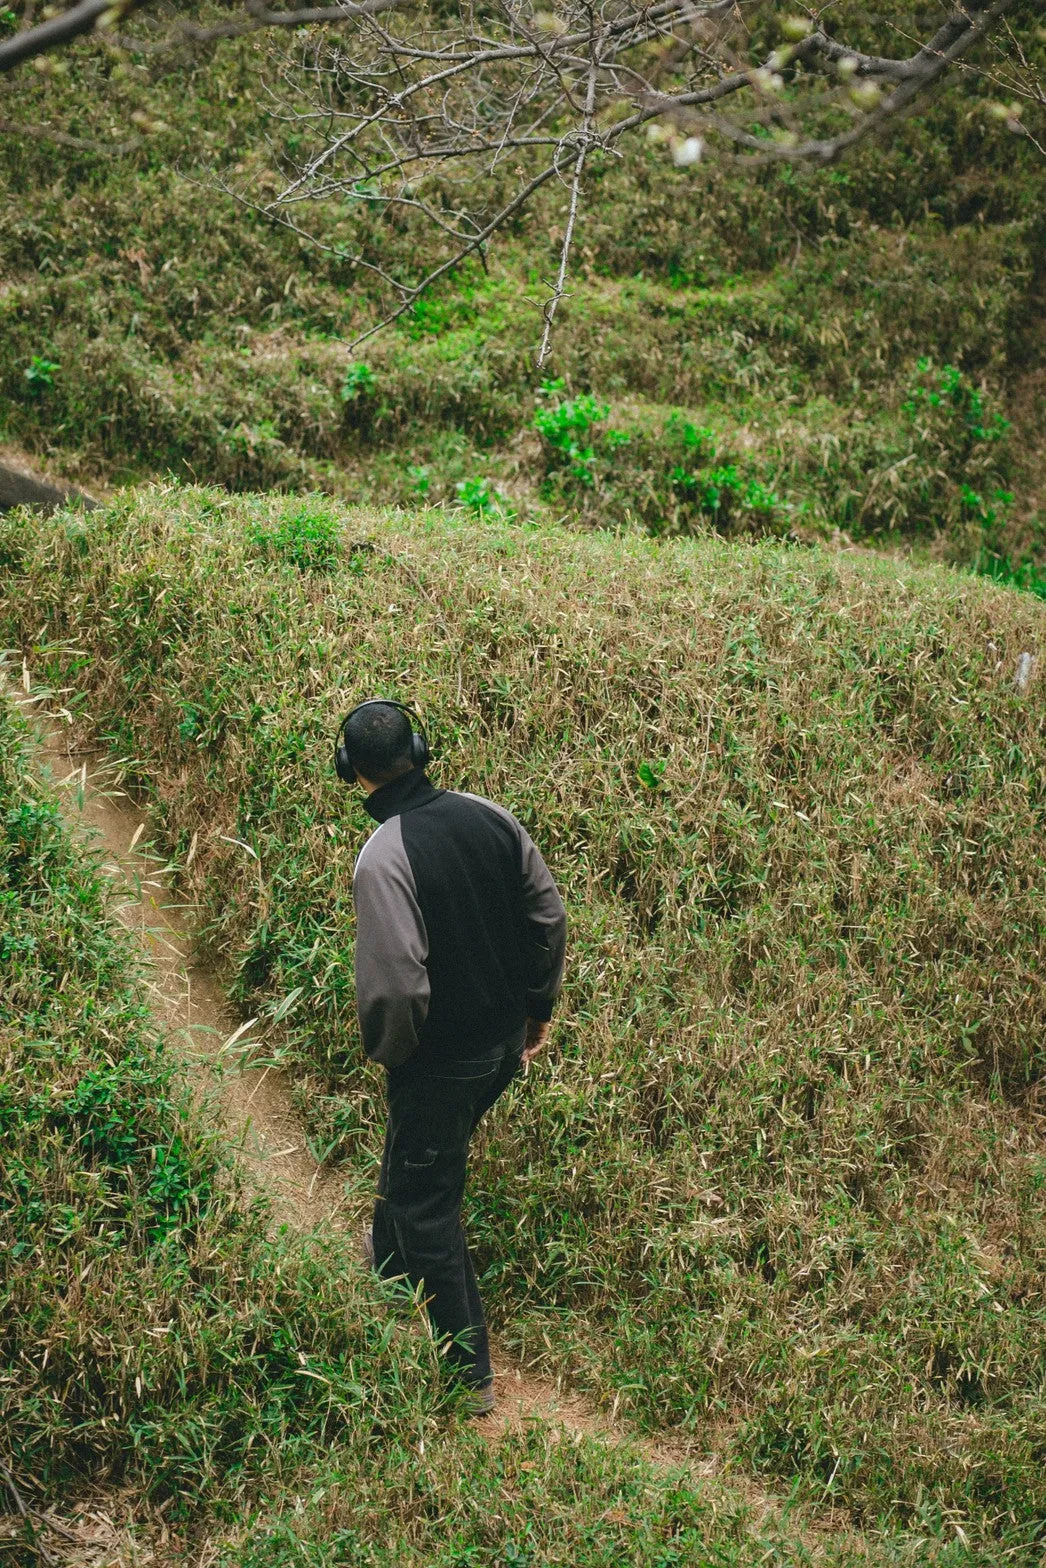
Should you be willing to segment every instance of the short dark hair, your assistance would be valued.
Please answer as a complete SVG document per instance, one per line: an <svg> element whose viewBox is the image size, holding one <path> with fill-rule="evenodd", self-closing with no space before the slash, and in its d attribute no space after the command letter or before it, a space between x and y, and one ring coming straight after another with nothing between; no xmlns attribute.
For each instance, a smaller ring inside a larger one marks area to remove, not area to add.
<svg viewBox="0 0 1046 1568"><path fill-rule="evenodd" d="M377 783L387 782L409 771L413 765L411 753L412 726L403 712L390 704L373 703L348 716L343 731L346 750L354 769L368 780Z"/></svg>

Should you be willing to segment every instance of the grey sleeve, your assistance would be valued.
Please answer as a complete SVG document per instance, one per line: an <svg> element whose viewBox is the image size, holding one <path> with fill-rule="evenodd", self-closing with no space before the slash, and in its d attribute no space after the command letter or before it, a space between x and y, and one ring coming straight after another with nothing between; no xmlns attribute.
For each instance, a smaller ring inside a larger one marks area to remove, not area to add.
<svg viewBox="0 0 1046 1568"><path fill-rule="evenodd" d="M357 861L352 890L357 918L355 957L357 1008L364 1049L368 1057L388 1068L401 1065L416 1051L429 1006L428 943L410 864L403 844L399 818L392 818L371 836Z"/></svg>
<svg viewBox="0 0 1046 1568"><path fill-rule="evenodd" d="M478 801L512 823L521 843L524 903L528 932L528 978L527 1015L539 1021L549 1020L562 988L564 974L567 925L565 908L548 869L536 845L516 818L504 807L483 797L471 795L471 799Z"/></svg>
<svg viewBox="0 0 1046 1568"><path fill-rule="evenodd" d="M523 886L529 941L529 966L527 1004L528 1016L539 1021L549 1020L563 985L567 923L565 909L550 873L538 849L523 828L517 824L521 839L523 859Z"/></svg>

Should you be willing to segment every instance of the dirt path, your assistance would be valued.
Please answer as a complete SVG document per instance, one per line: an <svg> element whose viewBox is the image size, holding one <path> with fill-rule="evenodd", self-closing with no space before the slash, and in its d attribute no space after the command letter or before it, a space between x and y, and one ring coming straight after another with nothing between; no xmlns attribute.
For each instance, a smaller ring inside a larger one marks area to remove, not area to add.
<svg viewBox="0 0 1046 1568"><path fill-rule="evenodd" d="M118 890L115 910L122 923L135 934L150 959L149 990L154 1011L177 1043L202 1089L217 1089L222 1116L238 1153L257 1185L270 1195L279 1220L310 1227L339 1221L342 1194L337 1180L321 1170L308 1151L302 1129L292 1107L289 1084L278 1070L241 1065L246 1054L257 1056L264 1039L253 1029L243 1030L229 1011L215 978L192 959L192 924L188 911L173 898L151 840L149 819L115 783L113 771L99 756L72 751L67 727L52 719L41 719L44 756L70 818L96 835L104 850L103 866Z"/></svg>
<svg viewBox="0 0 1046 1568"><path fill-rule="evenodd" d="M309 1151L285 1075L275 1068L251 1066L249 1058L263 1052L264 1036L232 1017L215 977L193 960L191 912L175 900L151 837L149 818L118 785L113 769L98 754L74 750L66 725L37 713L43 756L69 820L101 841L104 867L117 888L116 911L123 924L137 936L150 961L149 987L155 1012L175 1040L203 1093L215 1095L230 1138L256 1186L270 1196L277 1220L307 1229L325 1224L354 1233L363 1217L347 1207L337 1175L323 1169ZM549 1380L535 1377L494 1345L498 1410L480 1425L493 1440L534 1418L542 1419L572 1438L586 1436L626 1444L659 1469L681 1469L696 1486L715 1480L717 1487L747 1505L760 1525L780 1515L781 1502L742 1476L718 1479L722 1460L698 1441L636 1438L604 1412ZM102 1562L102 1558L66 1558L69 1563ZM116 1552L105 1561L117 1563L124 1559ZM825 1526L813 1525L813 1542ZM788 1528L798 1535L794 1515Z"/></svg>

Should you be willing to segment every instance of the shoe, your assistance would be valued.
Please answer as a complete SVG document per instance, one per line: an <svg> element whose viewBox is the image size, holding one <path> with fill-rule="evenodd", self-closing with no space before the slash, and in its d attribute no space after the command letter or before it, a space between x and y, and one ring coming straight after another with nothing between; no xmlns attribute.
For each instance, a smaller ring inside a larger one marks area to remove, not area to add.
<svg viewBox="0 0 1046 1568"><path fill-rule="evenodd" d="M490 1414L495 1410L496 1402L492 1380L491 1382L469 1391L464 1401L464 1411L469 1418L481 1418Z"/></svg>
<svg viewBox="0 0 1046 1568"><path fill-rule="evenodd" d="M360 1253L362 1261L367 1268L374 1270L376 1266L373 1233L372 1227L364 1227L361 1239Z"/></svg>

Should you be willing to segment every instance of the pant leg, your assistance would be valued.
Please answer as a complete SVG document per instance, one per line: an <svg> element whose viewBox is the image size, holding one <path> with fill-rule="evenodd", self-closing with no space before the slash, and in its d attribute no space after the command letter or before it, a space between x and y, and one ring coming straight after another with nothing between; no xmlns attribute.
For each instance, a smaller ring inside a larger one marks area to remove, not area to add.
<svg viewBox="0 0 1046 1568"><path fill-rule="evenodd" d="M375 1265L379 1273L388 1278L396 1278L408 1274L407 1265L400 1252L394 1232L388 1207L384 1200L387 1190L390 1152L396 1138L397 1109L393 1095L388 1096L388 1120L377 1190L377 1196L372 1219L372 1237Z"/></svg>
<svg viewBox="0 0 1046 1568"><path fill-rule="evenodd" d="M385 1277L401 1275L424 1290L435 1332L451 1337L446 1355L459 1376L474 1387L491 1380L488 1336L477 1280L462 1228L461 1217L469 1142L475 1127L520 1069L521 1031L478 1060L426 1062L422 1071L401 1070L389 1075L389 1122L374 1222L375 1257Z"/></svg>
<svg viewBox="0 0 1046 1568"><path fill-rule="evenodd" d="M389 1074L390 1120L383 1169L384 1187L375 1210L375 1254L384 1275L404 1274L413 1287L422 1289L436 1334L450 1340L446 1352L451 1367L468 1384L478 1386L491 1378L485 1323L478 1291L461 1224L468 1148L478 1096L490 1092L497 1074L497 1064L487 1061L439 1063L439 1071Z"/></svg>

